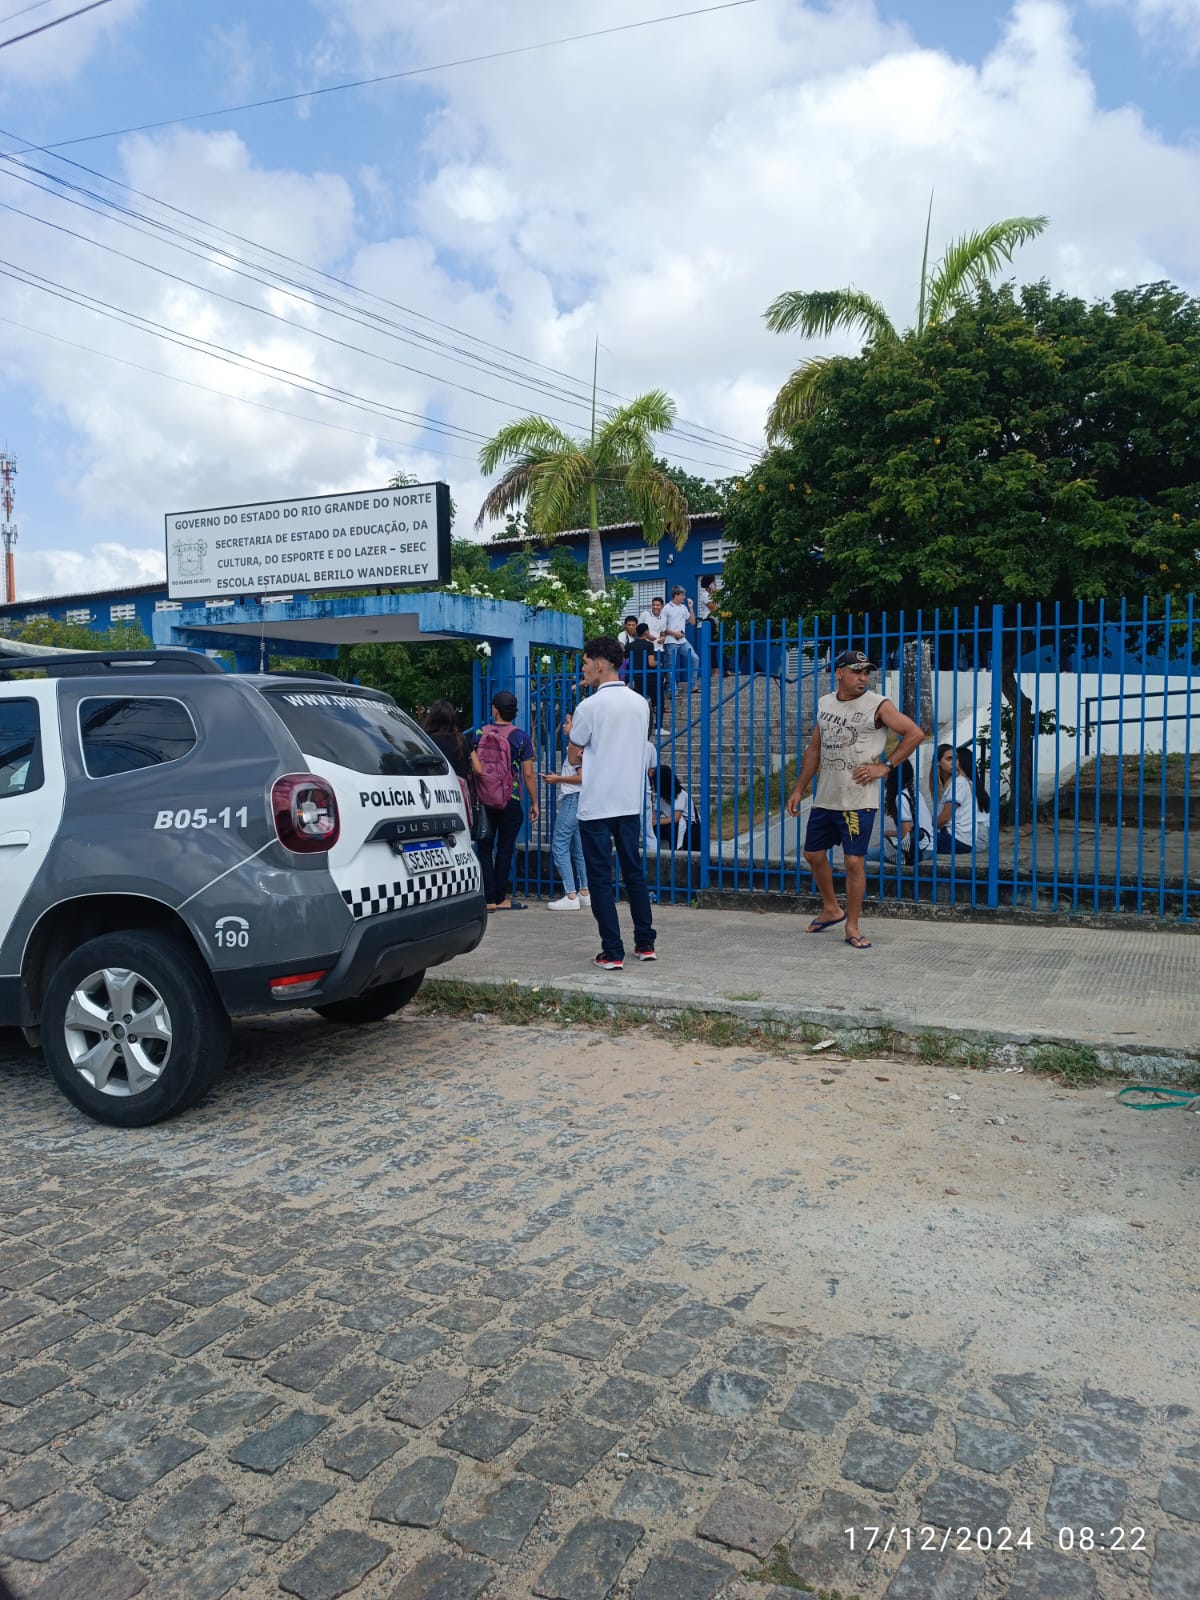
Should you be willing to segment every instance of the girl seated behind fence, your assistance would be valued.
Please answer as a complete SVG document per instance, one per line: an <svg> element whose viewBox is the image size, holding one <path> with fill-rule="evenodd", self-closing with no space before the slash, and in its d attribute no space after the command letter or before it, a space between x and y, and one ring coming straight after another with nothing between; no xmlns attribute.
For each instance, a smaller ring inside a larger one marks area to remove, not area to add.
<svg viewBox="0 0 1200 1600"><path fill-rule="evenodd" d="M899 858L907 864L931 854L934 841L934 831L931 811L924 795L917 790L914 764L906 758L898 768L892 768L885 782L882 832L868 858L893 863Z"/></svg>
<svg viewBox="0 0 1200 1600"><path fill-rule="evenodd" d="M578 909L590 903L578 818L578 807L580 792L580 768L573 765L564 757L560 774L542 774L547 785L558 786L557 808L551 842L551 850L554 864L563 882L564 892L561 897L549 902L549 909ZM573 717L567 712L561 729L569 741Z"/></svg>
<svg viewBox="0 0 1200 1600"><path fill-rule="evenodd" d="M699 848L699 820L696 808L689 794L668 766L659 765L655 774L651 774L651 783L656 792L658 803L658 832L663 845L673 845L676 850L693 850Z"/></svg>
<svg viewBox="0 0 1200 1600"><path fill-rule="evenodd" d="M938 807L937 812L937 852L948 854L967 854L987 847L990 822L988 793L982 772L977 768L973 752L968 745L955 749L951 744L941 744L937 750Z"/></svg>

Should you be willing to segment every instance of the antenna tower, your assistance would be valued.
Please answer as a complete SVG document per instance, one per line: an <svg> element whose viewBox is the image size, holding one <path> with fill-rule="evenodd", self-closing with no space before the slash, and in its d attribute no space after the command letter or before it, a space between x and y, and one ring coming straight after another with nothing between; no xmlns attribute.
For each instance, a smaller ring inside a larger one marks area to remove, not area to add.
<svg viewBox="0 0 1200 1600"><path fill-rule="evenodd" d="M3 522L0 526L0 535L3 541L4 565L4 599L7 604L16 600L14 549L18 536L17 524L12 520L15 500L13 482L18 469L17 459L6 450L0 453L0 505L3 509Z"/></svg>

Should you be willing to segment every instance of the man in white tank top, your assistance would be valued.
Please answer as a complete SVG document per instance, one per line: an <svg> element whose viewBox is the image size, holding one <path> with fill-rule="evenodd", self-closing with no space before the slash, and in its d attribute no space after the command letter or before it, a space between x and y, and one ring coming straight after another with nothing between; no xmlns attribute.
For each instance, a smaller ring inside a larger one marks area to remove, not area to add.
<svg viewBox="0 0 1200 1600"><path fill-rule="evenodd" d="M845 943L857 950L870 949L870 941L862 936L859 923L865 890L865 858L880 801L880 781L886 779L890 766L899 767L926 737L920 727L883 696L869 689L869 677L876 666L862 650L844 650L834 661L836 690L819 699L816 724L786 806L789 815L797 817L804 792L815 775L817 787L806 830L804 852L822 899L822 908L806 930L816 934L845 922ZM846 877L845 910L837 898L827 851L838 844L843 850ZM900 737L888 760L882 759L889 729Z"/></svg>

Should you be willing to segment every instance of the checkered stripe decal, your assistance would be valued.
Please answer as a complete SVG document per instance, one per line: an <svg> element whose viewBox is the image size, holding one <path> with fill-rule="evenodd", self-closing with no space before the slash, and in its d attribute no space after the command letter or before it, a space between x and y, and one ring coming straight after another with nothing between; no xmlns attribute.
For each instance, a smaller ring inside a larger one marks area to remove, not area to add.
<svg viewBox="0 0 1200 1600"><path fill-rule="evenodd" d="M342 897L356 920L382 913L399 910L478 890L481 884L478 863L415 876L387 885L368 886L355 890L342 890Z"/></svg>

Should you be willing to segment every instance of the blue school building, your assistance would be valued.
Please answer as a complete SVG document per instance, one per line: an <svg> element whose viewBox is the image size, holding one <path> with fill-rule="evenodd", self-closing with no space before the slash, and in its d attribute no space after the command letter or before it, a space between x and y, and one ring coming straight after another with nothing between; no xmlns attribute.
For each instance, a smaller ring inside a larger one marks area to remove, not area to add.
<svg viewBox="0 0 1200 1600"><path fill-rule="evenodd" d="M695 603L701 575L721 573L730 546L723 536L723 519L719 513L703 513L689 517L690 537L680 549L669 537L656 546L647 544L640 523L627 523L601 528L607 579L624 579L634 586L630 609L641 612L655 595L668 598L670 587L679 582ZM0 635L13 635L32 622L45 620L87 627L101 634L120 624L135 625L153 639L155 617L182 610L181 602L169 599L166 581L19 600L0 605ZM552 549L563 545L586 566L588 538L587 529L571 531L532 545L532 569L535 574L547 569ZM527 546L528 540L494 540L485 545L493 570ZM209 609L229 609L228 597L200 602Z"/></svg>
<svg viewBox="0 0 1200 1600"><path fill-rule="evenodd" d="M681 584L695 605L701 576L721 574L732 545L724 536L724 519L722 513L698 513L689 517L689 537L680 547L667 535L656 545L647 542L640 522L606 525L600 529L606 581L624 580L632 584L631 613L640 614L656 596L668 600L671 588ZM577 528L548 539L501 539L492 541L486 546L493 571L528 546L532 549L531 571L535 574L547 571L553 550L566 547L580 564L587 566L589 530Z"/></svg>

